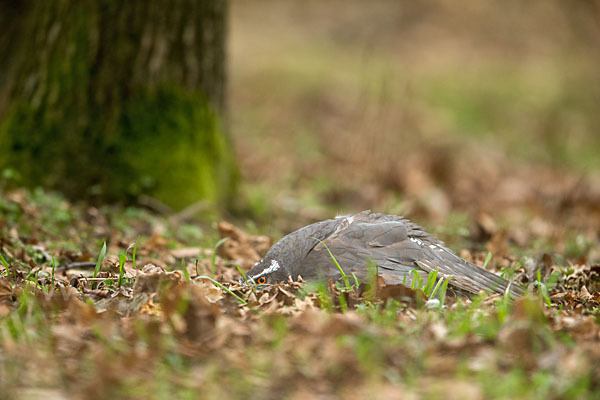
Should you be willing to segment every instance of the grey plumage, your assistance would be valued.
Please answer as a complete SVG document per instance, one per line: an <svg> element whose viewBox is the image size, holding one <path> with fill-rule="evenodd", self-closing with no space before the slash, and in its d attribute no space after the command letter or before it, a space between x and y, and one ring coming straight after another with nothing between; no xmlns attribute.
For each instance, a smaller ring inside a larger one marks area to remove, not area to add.
<svg viewBox="0 0 600 400"><path fill-rule="evenodd" d="M512 284L500 277L459 257L442 243L427 233L419 226L400 216L364 212L358 214L331 219L306 226L286 236L276 243L267 253L246 275L260 283L274 283L287 280L290 276L295 280L299 275L306 280L340 278L340 274L323 243L329 248L346 274L355 273L362 282L367 278L367 261L371 261L378 266L378 274L384 276L387 282L403 282L405 276L410 283L415 270L424 280L429 272L437 270L440 278L450 276L450 285L468 292L477 293L481 290L503 293L507 290L512 297L519 297L525 292L522 287Z"/></svg>

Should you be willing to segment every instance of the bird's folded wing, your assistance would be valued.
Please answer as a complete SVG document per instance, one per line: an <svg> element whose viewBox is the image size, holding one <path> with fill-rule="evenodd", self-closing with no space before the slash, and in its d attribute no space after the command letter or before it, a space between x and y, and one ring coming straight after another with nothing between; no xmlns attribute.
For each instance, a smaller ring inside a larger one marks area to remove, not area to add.
<svg viewBox="0 0 600 400"><path fill-rule="evenodd" d="M404 220L368 221L358 219L337 230L323 241L327 248L321 243L316 245L305 259L303 271L322 277L339 277L339 272L329 253L328 248L336 259L346 274L355 273L361 280L367 277L366 263L370 261L378 266L380 273L397 276L402 279L406 274L408 282L412 282L413 271L417 272L421 278L426 279L428 272L438 271L439 279L449 277L452 285L472 293L477 293L482 290L504 293L507 288L511 295L518 297L525 291L519 286L511 285L504 279L459 257L439 241L431 237L418 226L408 223Z"/></svg>

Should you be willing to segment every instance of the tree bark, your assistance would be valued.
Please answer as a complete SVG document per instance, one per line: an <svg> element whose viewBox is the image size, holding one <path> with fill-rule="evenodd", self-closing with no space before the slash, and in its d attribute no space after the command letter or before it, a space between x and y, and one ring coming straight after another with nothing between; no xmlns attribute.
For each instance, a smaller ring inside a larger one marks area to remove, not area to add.
<svg viewBox="0 0 600 400"><path fill-rule="evenodd" d="M0 3L0 116L0 155L0 168L12 167L18 171L26 185L42 185L61 190L72 198L91 197L112 200L134 197L143 193L153 196L179 209L201 198L216 202L228 201L232 196L237 175L230 144L221 122L225 114L225 77L226 0L83 0L50 0L46 1L12 1Z"/></svg>

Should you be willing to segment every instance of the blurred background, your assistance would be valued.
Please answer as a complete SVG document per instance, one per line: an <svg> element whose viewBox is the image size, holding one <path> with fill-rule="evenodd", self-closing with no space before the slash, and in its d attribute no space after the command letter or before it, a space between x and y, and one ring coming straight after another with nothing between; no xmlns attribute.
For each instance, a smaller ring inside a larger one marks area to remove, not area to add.
<svg viewBox="0 0 600 400"><path fill-rule="evenodd" d="M230 65L230 96L231 126L247 197L255 214L289 213L310 219L369 208L412 216L433 224L475 218L515 223L536 220L536 233L543 233L548 219L590 230L592 237L597 234L600 193L600 73L600 3L596 1L466 1L458 3L444 0L410 1L247 1L235 0L231 2Z"/></svg>
<svg viewBox="0 0 600 400"><path fill-rule="evenodd" d="M289 231L304 223L342 213L369 209L409 216L432 229L488 238L509 225L514 243L526 243L534 236L552 237L556 222L592 242L597 241L600 217L600 2L594 0L468 1L342 1L240 0L182 1L166 8L159 3L104 1L92 6L62 0L48 3L2 2L0 22L6 28L0 38L0 148L4 178L22 186L56 188L75 200L142 204L167 212L191 209L244 220L271 234Z"/></svg>

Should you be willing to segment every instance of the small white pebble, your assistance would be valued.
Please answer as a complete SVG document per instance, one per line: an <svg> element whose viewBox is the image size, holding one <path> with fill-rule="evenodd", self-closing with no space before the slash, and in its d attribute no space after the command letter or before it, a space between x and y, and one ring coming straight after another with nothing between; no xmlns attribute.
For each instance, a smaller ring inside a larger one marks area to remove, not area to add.
<svg viewBox="0 0 600 400"><path fill-rule="evenodd" d="M433 299L429 299L425 304L426 308L429 309L438 309L440 306L440 300L435 298Z"/></svg>

